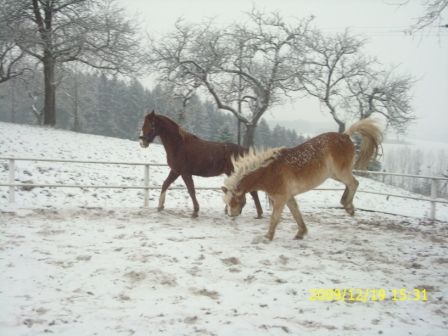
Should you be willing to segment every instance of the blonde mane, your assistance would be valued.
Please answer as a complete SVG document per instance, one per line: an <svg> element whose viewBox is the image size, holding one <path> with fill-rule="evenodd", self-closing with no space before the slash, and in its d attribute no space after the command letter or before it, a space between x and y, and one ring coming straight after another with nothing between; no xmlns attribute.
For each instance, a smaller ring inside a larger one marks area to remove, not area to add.
<svg viewBox="0 0 448 336"><path fill-rule="evenodd" d="M259 152L253 148L250 148L248 152L242 156L237 158L233 157L232 159L232 163L234 167L234 171L229 177L225 179L224 184L227 189L232 191L236 190L238 185L243 178L249 174L261 168L268 166L271 162L277 158L280 152L284 147L279 147L277 148L272 148L260 151Z"/></svg>

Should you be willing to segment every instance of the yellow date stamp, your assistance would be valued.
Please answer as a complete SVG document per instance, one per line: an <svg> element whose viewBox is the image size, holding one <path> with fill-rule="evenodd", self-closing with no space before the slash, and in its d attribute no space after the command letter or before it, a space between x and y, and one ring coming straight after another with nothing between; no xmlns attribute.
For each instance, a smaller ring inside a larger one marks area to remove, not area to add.
<svg viewBox="0 0 448 336"><path fill-rule="evenodd" d="M390 289L380 288L311 288L309 292L309 301L326 301L330 302L334 301L351 302L386 301L384 300L397 301L420 301L424 302L428 301L428 293L426 289L420 288L414 288L410 289L406 288L394 288Z"/></svg>

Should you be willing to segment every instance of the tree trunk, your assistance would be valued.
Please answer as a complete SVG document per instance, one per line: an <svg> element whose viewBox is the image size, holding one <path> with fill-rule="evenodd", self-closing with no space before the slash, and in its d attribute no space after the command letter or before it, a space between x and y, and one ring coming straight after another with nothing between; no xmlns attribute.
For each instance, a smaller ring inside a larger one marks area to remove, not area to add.
<svg viewBox="0 0 448 336"><path fill-rule="evenodd" d="M179 124L180 125L184 127L185 126L186 116L186 112L184 106L182 106L179 110L177 114L177 120Z"/></svg>
<svg viewBox="0 0 448 336"><path fill-rule="evenodd" d="M338 124L338 133L344 133L345 131L346 126L344 122L337 122Z"/></svg>
<svg viewBox="0 0 448 336"><path fill-rule="evenodd" d="M78 73L76 72L75 71L73 81L74 79L74 85L73 90L74 88L73 95L74 102L73 109L73 119L74 117L73 124L73 131L78 132L82 131L81 130L81 125L79 113L79 88Z"/></svg>
<svg viewBox="0 0 448 336"><path fill-rule="evenodd" d="M339 133L343 133L345 130L345 122L344 122L338 117L336 109L332 104L329 99L328 93L328 89L327 91L327 95L323 101L329 109L331 115L338 126L338 131Z"/></svg>
<svg viewBox="0 0 448 336"><path fill-rule="evenodd" d="M15 123L16 119L16 94L15 96L16 88L16 81L15 79L11 79L9 85L10 83L10 97L11 101L10 110L10 119L12 123Z"/></svg>
<svg viewBox="0 0 448 336"><path fill-rule="evenodd" d="M56 107L56 94L55 71L55 61L51 54L45 51L45 55L43 59L44 73L44 87L45 95L44 99L43 120L43 125L55 126L56 122L56 115L55 111Z"/></svg>
<svg viewBox="0 0 448 336"><path fill-rule="evenodd" d="M331 115L336 123L337 123L338 127L338 133L342 133L344 132L346 127L345 122L338 118L334 108L329 104L326 105L330 108L331 114Z"/></svg>
<svg viewBox="0 0 448 336"><path fill-rule="evenodd" d="M249 123L244 125L246 126L246 131L244 136L243 145L244 147L248 148L254 145L254 137L255 133L256 125Z"/></svg>
<svg viewBox="0 0 448 336"><path fill-rule="evenodd" d="M237 120L237 144L240 145L241 145L241 122L238 118Z"/></svg>

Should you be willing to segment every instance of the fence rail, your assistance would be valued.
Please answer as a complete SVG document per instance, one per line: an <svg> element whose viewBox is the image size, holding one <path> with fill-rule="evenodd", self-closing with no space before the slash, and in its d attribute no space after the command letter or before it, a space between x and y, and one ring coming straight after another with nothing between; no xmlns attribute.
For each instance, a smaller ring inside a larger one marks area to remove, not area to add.
<svg viewBox="0 0 448 336"><path fill-rule="evenodd" d="M161 186L150 186L150 166L157 167L168 166L162 163L125 162L119 161L72 160L64 159L59 159L20 157L7 156L5 157L0 157L1 161L8 161L9 179L8 183L0 182L0 187L9 187L9 203L15 203L15 189L21 187L77 188L114 189L139 189L144 190L144 207L147 207L149 202L149 190L154 189L161 189ZM15 183L15 173L16 161L56 162L67 163L98 164L117 165L140 166L144 166L143 175L144 185L93 185L71 184L26 183ZM358 192L362 193L417 200L430 202L431 206L430 213L430 219L436 220L436 203L443 203L448 204L448 200L439 199L437 195L438 187L438 182L442 180L448 181L448 178L436 176L428 176L404 174L388 172L355 171L356 174L399 176L405 177L427 179L431 180L431 197L410 196L359 190ZM325 191L338 191L344 189L326 188L316 188L312 190ZM199 190L221 190L216 187L195 187ZM180 187L172 187L171 190L183 190L186 188Z"/></svg>

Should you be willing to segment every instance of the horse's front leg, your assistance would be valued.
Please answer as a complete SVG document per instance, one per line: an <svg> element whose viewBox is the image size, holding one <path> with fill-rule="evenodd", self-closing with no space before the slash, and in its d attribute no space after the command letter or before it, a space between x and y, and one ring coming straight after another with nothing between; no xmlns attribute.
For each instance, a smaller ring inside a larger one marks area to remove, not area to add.
<svg viewBox="0 0 448 336"><path fill-rule="evenodd" d="M164 209L164 205L165 201L166 191L171 184L178 178L180 174L172 170L171 170L168 176L164 182L162 186L161 195L160 193L159 200L158 211L160 211Z"/></svg>
<svg viewBox="0 0 448 336"><path fill-rule="evenodd" d="M182 175L182 177L187 187L188 191L193 203L193 207L194 209L192 215L193 219L194 218L198 217L199 205L196 198L194 184L193 179L191 175Z"/></svg>
<svg viewBox="0 0 448 336"><path fill-rule="evenodd" d="M251 195L254 201L256 208L257 213L257 217L255 218L262 218L263 211L261 206L257 191L252 191L254 192L250 192Z"/></svg>
<svg viewBox="0 0 448 336"><path fill-rule="evenodd" d="M286 201L282 199L272 198L273 204L273 208L270 220L270 225L267 235L266 233L266 238L270 240L271 242L273 239L275 234L276 228L280 220L282 212L286 203Z"/></svg>

